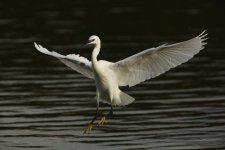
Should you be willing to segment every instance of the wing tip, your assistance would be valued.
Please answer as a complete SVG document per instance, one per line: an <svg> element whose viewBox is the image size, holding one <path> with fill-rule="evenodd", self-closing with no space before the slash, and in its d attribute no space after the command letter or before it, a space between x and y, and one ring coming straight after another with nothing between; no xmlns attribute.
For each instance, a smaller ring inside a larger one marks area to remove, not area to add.
<svg viewBox="0 0 225 150"><path fill-rule="evenodd" d="M198 34L200 35L196 37L199 38L201 43L202 47L205 47L203 46L207 44L206 40L207 40L210 38L206 36L209 34L205 31L207 30L202 30L204 31L200 33L202 34Z"/></svg>
<svg viewBox="0 0 225 150"><path fill-rule="evenodd" d="M34 45L37 50L40 50L41 46L35 42L34 41Z"/></svg>
<svg viewBox="0 0 225 150"><path fill-rule="evenodd" d="M38 45L35 41L34 44L34 45L36 49L40 52L45 54L49 54L50 53L47 49L43 48L39 43Z"/></svg>
<svg viewBox="0 0 225 150"><path fill-rule="evenodd" d="M199 37L203 35L206 31L207 30L203 30L199 35Z"/></svg>
<svg viewBox="0 0 225 150"><path fill-rule="evenodd" d="M204 40L202 41L209 39L207 38L209 37L205 38L208 34L205 29L204 31L203 29L203 33L202 31L198 36L201 40Z"/></svg>
<svg viewBox="0 0 225 150"><path fill-rule="evenodd" d="M42 51L40 45L35 42L34 41L34 45L37 50L41 52L43 51L43 49Z"/></svg>
<svg viewBox="0 0 225 150"><path fill-rule="evenodd" d="M34 44L34 45L36 49L38 49L38 45L35 41Z"/></svg>

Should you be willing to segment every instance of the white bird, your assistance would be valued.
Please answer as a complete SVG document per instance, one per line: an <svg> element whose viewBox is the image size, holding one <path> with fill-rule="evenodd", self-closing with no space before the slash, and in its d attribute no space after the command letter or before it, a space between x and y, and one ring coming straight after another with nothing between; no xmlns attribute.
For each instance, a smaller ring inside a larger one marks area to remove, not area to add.
<svg viewBox="0 0 225 150"><path fill-rule="evenodd" d="M100 51L101 46L101 42L98 36L93 35L89 39L88 44L94 45L94 49L91 57L91 61L83 57L74 54L70 54L65 56L53 51L51 52L39 45L35 43L34 44L37 50L45 54L53 56L57 58L69 67L85 76L94 80L96 85L96 92L97 106L96 113L94 117L85 129L83 133L90 133L94 122L99 114L98 110L100 101L108 103L111 105L110 115L112 115L112 106L123 106L132 103L135 99L129 95L125 93L118 88L121 86L133 86L148 79L153 78L187 61L204 48L206 37L204 30L200 35L196 37L186 41L170 45L162 45L158 47L147 49L141 52L129 57L119 61L115 63L103 60L98 60L97 57ZM106 117L103 115L98 124L103 125L106 121Z"/></svg>

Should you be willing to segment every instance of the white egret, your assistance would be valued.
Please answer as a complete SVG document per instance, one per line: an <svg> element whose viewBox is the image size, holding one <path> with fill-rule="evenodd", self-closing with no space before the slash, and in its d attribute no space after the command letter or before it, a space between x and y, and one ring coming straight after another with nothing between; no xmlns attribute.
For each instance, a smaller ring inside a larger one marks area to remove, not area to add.
<svg viewBox="0 0 225 150"><path fill-rule="evenodd" d="M153 78L187 61L204 48L207 33L206 35L203 31L199 36L186 41L170 45L162 45L158 47L148 49L129 57L115 63L110 62L103 60L98 60L97 57L100 51L101 46L101 42L98 36L93 35L89 39L89 44L93 45L94 47L91 58L91 61L83 57L74 54L70 54L65 56L53 51L51 52L44 48L40 45L34 43L37 50L45 54L53 56L57 58L69 67L85 76L94 80L96 85L96 92L97 106L96 113L94 117L85 129L83 133L90 133L94 122L99 114L98 107L99 109L99 102L102 101L110 104L111 106L110 114L112 114L112 106L123 106L132 103L135 99L129 95L123 92L118 88L121 86L133 86L148 79ZM97 124L102 125L106 122L106 117L103 116Z"/></svg>

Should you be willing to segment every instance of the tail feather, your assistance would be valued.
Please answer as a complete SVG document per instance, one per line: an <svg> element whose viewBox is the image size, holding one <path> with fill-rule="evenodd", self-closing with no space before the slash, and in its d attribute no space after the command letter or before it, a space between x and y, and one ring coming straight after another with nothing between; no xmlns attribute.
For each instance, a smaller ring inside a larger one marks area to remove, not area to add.
<svg viewBox="0 0 225 150"><path fill-rule="evenodd" d="M122 106L127 105L133 102L135 99L129 95L121 91L120 94L120 104L117 104Z"/></svg>
<svg viewBox="0 0 225 150"><path fill-rule="evenodd" d="M113 104L111 105L118 106L122 106L127 105L133 102L135 99L129 95L121 91L119 91L119 94L117 98L112 100L112 102L110 102L110 100L105 99L100 97L100 98L99 100L104 103L106 103L110 105ZM94 98L97 100L97 97Z"/></svg>

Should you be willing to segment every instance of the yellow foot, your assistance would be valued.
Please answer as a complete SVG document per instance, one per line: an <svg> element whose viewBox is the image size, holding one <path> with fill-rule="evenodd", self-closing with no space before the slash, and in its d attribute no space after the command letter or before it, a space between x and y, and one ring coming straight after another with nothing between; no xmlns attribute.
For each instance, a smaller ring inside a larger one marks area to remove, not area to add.
<svg viewBox="0 0 225 150"><path fill-rule="evenodd" d="M98 123L98 126L101 126L105 124L106 122L107 124L106 118L107 117L103 116Z"/></svg>
<svg viewBox="0 0 225 150"><path fill-rule="evenodd" d="M88 125L84 130L83 134L90 134L90 133L92 129L93 123L89 123Z"/></svg>

